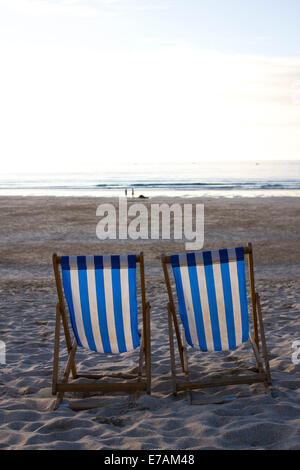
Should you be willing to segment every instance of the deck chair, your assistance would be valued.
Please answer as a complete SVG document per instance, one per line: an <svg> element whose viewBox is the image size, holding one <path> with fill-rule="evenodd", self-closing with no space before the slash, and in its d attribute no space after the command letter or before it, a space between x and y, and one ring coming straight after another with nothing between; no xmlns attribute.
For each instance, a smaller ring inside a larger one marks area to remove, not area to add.
<svg viewBox="0 0 300 470"><path fill-rule="evenodd" d="M53 264L58 296L56 315L52 393L57 396L54 408L58 407L66 392L125 391L145 391L150 395L151 379L150 342L150 305L146 302L145 291L144 260L142 252L140 255L101 256L61 256L53 255ZM121 354L140 348L138 371L137 375L123 374L108 375L78 374L75 362L76 347L84 348L102 354ZM68 354L68 359L62 379L59 382L59 360L60 328L61 322L63 326ZM137 281L136 270L137 262L140 268L142 318L142 332L141 339L138 327ZM127 379L118 382L114 381L76 382L69 383L69 377L71 372L74 379L82 378L95 379L101 379L105 377ZM73 333L72 337L69 328L69 322ZM68 306L69 316L66 308L65 299ZM145 373L143 376L143 366L145 362Z"/></svg>
<svg viewBox="0 0 300 470"><path fill-rule="evenodd" d="M271 378L259 296L255 291L252 247L249 243L246 247L182 254L162 257L163 270L169 298L168 309L169 338L173 391L175 395L180 391L188 391L190 403L192 399L192 390L221 386L258 383L262 382L266 387L271 384ZM230 351L240 346L250 339L256 363L255 373L236 377L231 376L227 377L222 372L222 378L198 381L190 381L187 345L203 352ZM245 273L245 254L248 258L253 327L253 336L249 330L249 322L247 300L247 291ZM182 331L179 327L169 276L168 265L171 265L175 281ZM184 377L183 382L179 383L176 372L173 332L174 326L178 347L181 366ZM261 342L262 358L260 351L260 341Z"/></svg>

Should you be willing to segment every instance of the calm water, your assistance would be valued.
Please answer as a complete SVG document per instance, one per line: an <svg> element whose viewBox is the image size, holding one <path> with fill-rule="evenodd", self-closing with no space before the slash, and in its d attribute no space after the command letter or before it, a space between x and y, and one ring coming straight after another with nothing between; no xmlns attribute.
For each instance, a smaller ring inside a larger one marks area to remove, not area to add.
<svg viewBox="0 0 300 470"><path fill-rule="evenodd" d="M106 167L93 172L60 174L2 174L0 178L0 196L16 195L21 196L115 196L123 195L126 187L130 196L133 187L135 196L143 195L148 196L209 196L220 197L287 196L300 197L300 161L214 162L206 163L162 164L149 165L141 164L134 164L112 168Z"/></svg>

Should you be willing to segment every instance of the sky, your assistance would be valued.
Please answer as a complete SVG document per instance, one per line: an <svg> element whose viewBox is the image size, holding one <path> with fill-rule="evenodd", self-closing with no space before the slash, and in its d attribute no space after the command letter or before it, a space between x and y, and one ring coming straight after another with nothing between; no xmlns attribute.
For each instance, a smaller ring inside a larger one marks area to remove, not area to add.
<svg viewBox="0 0 300 470"><path fill-rule="evenodd" d="M165 162L224 160L279 160L300 159L300 0L0 0L0 172L97 171L106 166L138 162Z"/></svg>

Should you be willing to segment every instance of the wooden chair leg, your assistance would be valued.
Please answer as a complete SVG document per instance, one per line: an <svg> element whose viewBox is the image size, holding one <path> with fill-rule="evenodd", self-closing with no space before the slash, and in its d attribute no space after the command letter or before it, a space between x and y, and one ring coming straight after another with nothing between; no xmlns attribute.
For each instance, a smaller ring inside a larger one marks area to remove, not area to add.
<svg viewBox="0 0 300 470"><path fill-rule="evenodd" d="M255 357L257 370L260 372L264 372L261 360L257 346L252 336L250 335L249 337L253 352Z"/></svg>
<svg viewBox="0 0 300 470"><path fill-rule="evenodd" d="M57 303L56 309L56 313L55 334L54 348L53 369L52 391L52 395L56 395L57 391L56 390L56 386L58 381L59 365L59 353L60 331L60 316L59 303Z"/></svg>
<svg viewBox="0 0 300 470"><path fill-rule="evenodd" d="M168 321L169 341L170 355L171 371L172 383L173 395L177 396L176 377L176 366L175 359L174 342L173 329L172 320L173 322L170 304L169 303L167 307L168 311Z"/></svg>
<svg viewBox="0 0 300 470"><path fill-rule="evenodd" d="M57 392L56 387L58 382L59 368L59 354L60 346L59 348L60 338L60 321L63 320L61 314L59 302L58 301L56 308L56 312L55 335L54 348L53 369L52 392L53 395L56 395ZM75 377L74 376L74 371L76 371L76 368L74 360L75 354L74 352L72 353L75 344L76 344L75 353L77 347L76 340L70 350L68 349L70 365L69 364L70 369L69 374L71 370L74 378L76 378L77 376L77 371ZM67 349L68 347L68 341L67 343Z"/></svg>
<svg viewBox="0 0 300 470"><path fill-rule="evenodd" d="M71 351L70 351L67 362L63 377L60 384L64 384L68 383L69 378L74 362L75 355L77 350L77 344L76 340L74 340ZM64 392L59 392L55 401L54 406L54 411L58 408L62 401L64 397Z"/></svg>
<svg viewBox="0 0 300 470"><path fill-rule="evenodd" d="M167 263L163 261L162 263L163 267L164 275L167 288L168 292L169 300L168 309L170 308L173 320L178 346L181 364L182 370L184 373L184 366L183 349L180 335L178 322L177 319L173 300L173 296L168 272Z"/></svg>
<svg viewBox="0 0 300 470"><path fill-rule="evenodd" d="M71 352L72 346L71 336L70 333L67 318L65 309L63 292L62 281L59 269L58 262L58 258L55 252L53 255L53 265L55 277L58 296L60 308L60 313L63 325L68 352L69 353ZM72 363L72 373L74 380L77 376L77 373L75 363Z"/></svg>
<svg viewBox="0 0 300 470"><path fill-rule="evenodd" d="M248 242L248 247L249 251L248 256L249 272L250 288L251 292L252 314L253 318L254 338L258 351L260 348L259 343L258 330L257 313L256 309L255 288L254 269L252 244Z"/></svg>
<svg viewBox="0 0 300 470"><path fill-rule="evenodd" d="M63 392L59 392L57 395L57 396L53 404L52 409L54 411L56 411L59 407L62 402L64 395L64 393Z"/></svg>
<svg viewBox="0 0 300 470"><path fill-rule="evenodd" d="M139 358L138 371L138 381L141 381L142 379L143 366L145 358L145 354L144 339L144 335L142 335L141 341Z"/></svg>
<svg viewBox="0 0 300 470"><path fill-rule="evenodd" d="M69 355L71 354L72 350L72 346L70 334L68 328L67 324L66 326L66 321L63 315L62 317L63 325L64 329L66 342ZM78 376L76 367L74 359L71 364L71 370L73 379L76 379Z"/></svg>
<svg viewBox="0 0 300 470"><path fill-rule="evenodd" d="M263 367L257 346L254 340L250 334L250 340L256 361L258 372L266 374L266 372ZM264 383L265 394L266 392L267 394L268 383L267 379Z"/></svg>
<svg viewBox="0 0 300 470"><path fill-rule="evenodd" d="M185 334L186 333L182 332L183 343L183 347L184 365L185 377L187 382L190 382L189 369L188 361L187 346ZM192 391L189 389L185 390L187 391L188 402L191 406L192 404Z"/></svg>
<svg viewBox="0 0 300 470"><path fill-rule="evenodd" d="M173 309L171 304L170 303L170 307L174 325L175 331L178 347L180 360L182 371L184 374L185 372L185 362L184 357L183 346L181 338L179 326L178 324L175 310Z"/></svg>
<svg viewBox="0 0 300 470"><path fill-rule="evenodd" d="M270 370L269 361L266 342L263 323L262 315L261 311L260 298L258 294L256 294L257 316L258 314L259 325L261 337L262 347L262 351L264 359L266 372L267 376L268 385L272 385L271 375Z"/></svg>
<svg viewBox="0 0 300 470"><path fill-rule="evenodd" d="M147 390L147 394L151 395L151 341L150 320L150 304L151 303L147 302L146 307L146 324L145 345L145 362L146 376Z"/></svg>
<svg viewBox="0 0 300 470"><path fill-rule="evenodd" d="M144 343L145 343L144 339L144 335L142 335L140 347L139 359L138 370L138 382L141 382L142 380L143 367L145 359L145 348ZM140 389L139 391L138 389L135 394L135 398L136 400L140 397L141 393Z"/></svg>

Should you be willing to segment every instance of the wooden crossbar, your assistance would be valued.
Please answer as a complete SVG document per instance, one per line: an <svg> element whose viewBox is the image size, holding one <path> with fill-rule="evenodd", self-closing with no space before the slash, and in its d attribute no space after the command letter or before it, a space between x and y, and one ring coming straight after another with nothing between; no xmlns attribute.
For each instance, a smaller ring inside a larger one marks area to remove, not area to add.
<svg viewBox="0 0 300 470"><path fill-rule="evenodd" d="M183 390L187 390L188 389L192 390L203 388L211 388L219 386L224 386L244 384L249 384L256 383L265 382L267 378L267 374L261 373L263 374L258 374L251 376L244 376L233 378L223 378L217 379L213 381L193 382L185 382L177 384L177 391Z"/></svg>
<svg viewBox="0 0 300 470"><path fill-rule="evenodd" d="M106 392L111 391L111 392L116 391L140 391L148 389L146 383L141 382L131 383L117 382L115 383L112 382L108 383L97 383L93 384L83 383L73 383L57 384L57 392L87 392L102 391Z"/></svg>
<svg viewBox="0 0 300 470"><path fill-rule="evenodd" d="M136 255L136 262L139 263L142 261L143 256L139 255ZM62 256L56 256L56 260L58 264L61 264L61 260Z"/></svg>
<svg viewBox="0 0 300 470"><path fill-rule="evenodd" d="M161 258L163 263L171 264L171 256L167 255L168 256L162 256L162 258ZM252 254L252 246L246 246L248 247L244 247L244 254Z"/></svg>

